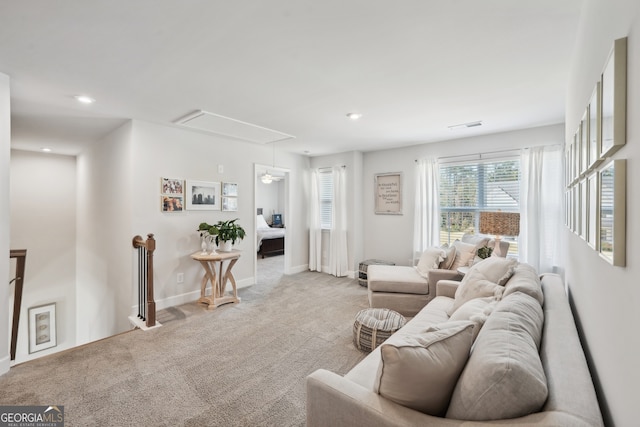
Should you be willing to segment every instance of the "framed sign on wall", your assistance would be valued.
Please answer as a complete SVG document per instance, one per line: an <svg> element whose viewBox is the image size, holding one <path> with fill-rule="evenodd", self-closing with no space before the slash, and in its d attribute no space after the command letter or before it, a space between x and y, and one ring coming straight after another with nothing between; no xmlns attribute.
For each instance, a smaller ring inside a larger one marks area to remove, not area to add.
<svg viewBox="0 0 640 427"><path fill-rule="evenodd" d="M394 173L389 173L375 174L375 184L374 188L375 196L375 214L383 214L402 215L402 173L398 172Z"/></svg>

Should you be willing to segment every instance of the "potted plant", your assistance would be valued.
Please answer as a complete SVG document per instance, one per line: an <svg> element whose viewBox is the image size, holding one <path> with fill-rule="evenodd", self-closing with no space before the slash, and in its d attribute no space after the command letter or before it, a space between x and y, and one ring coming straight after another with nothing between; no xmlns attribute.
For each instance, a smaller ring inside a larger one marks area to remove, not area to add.
<svg viewBox="0 0 640 427"><path fill-rule="evenodd" d="M236 219L225 221L218 221L215 225L210 225L206 223L201 223L198 229L202 235L205 233L212 238L215 236L215 241L221 251L227 252L231 251L232 245L246 236L246 232L240 225L236 224L237 218Z"/></svg>
<svg viewBox="0 0 640 427"><path fill-rule="evenodd" d="M486 258L490 257L493 251L493 248L489 248L488 246L486 246L479 248L477 251L477 256L482 259L486 259Z"/></svg>

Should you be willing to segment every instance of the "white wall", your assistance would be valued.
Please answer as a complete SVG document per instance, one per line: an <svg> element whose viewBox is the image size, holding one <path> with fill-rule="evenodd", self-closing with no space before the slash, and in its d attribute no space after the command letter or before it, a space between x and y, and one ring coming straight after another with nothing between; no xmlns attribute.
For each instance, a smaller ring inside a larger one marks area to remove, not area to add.
<svg viewBox="0 0 640 427"><path fill-rule="evenodd" d="M562 237L567 240L566 263L566 277L576 316L582 330L584 345L590 359L592 372L607 425L629 426L638 424L637 386L640 382L640 371L636 362L640 353L640 338L635 327L639 322L640 287L638 280L640 276L640 225L637 220L640 206L640 170L634 162L640 159L640 123L637 119L640 113L640 3L636 0L587 0L584 5L570 79L566 112L567 140L575 130L615 39L628 36L627 103L627 144L613 156L617 159L627 159L627 232L627 267L613 267L603 260L578 237L567 230Z"/></svg>
<svg viewBox="0 0 640 427"><path fill-rule="evenodd" d="M10 135L11 131L10 120L10 80L8 76L0 73L0 277L10 278L9 258L10 244L10 184L10 175L9 171L10 159ZM9 315L12 311L9 300L10 292L13 292L14 286L0 286L0 311L7 314L0 315L0 375L6 373L10 366L10 349L9 345L11 334Z"/></svg>
<svg viewBox="0 0 640 427"><path fill-rule="evenodd" d="M16 351L16 364L28 360L75 346L76 260L76 157L11 150L11 248L16 249L27 249L27 253L20 325ZM57 346L30 355L28 343L28 308L50 303L56 303L56 318Z"/></svg>
<svg viewBox="0 0 640 427"><path fill-rule="evenodd" d="M418 145L405 148L364 153L362 220L364 232L363 237L363 255L365 259L374 258L392 261L400 265L411 265L412 261L415 184L415 160L426 157L443 157L492 152L544 145L563 144L564 138L564 125L554 125L517 131ZM402 215L375 215L374 210L374 177L376 173L402 172Z"/></svg>
<svg viewBox="0 0 640 427"><path fill-rule="evenodd" d="M185 130L170 126L162 126L144 122L133 121L133 140L134 178L130 184L134 195L132 215L132 235L154 232L157 243L157 248L154 256L156 301L172 304L185 300L192 301L199 290L202 271L201 265L189 257L200 248L197 226L202 222L214 223L220 220L239 218L239 224L245 228L248 237L236 247L244 252L234 269L234 275L240 286L252 285L255 281L253 274L256 257L253 253L255 234L254 190L255 182L254 164L268 164L272 158L272 147L218 137L210 134ZM233 182L238 184L238 212L206 211L186 211L175 213L163 213L160 209L160 177L164 177L221 182ZM278 153L278 166L291 170L289 177L292 185L291 203L292 209L287 222L292 268L302 269L307 265L308 240L306 204L301 204L299 194L304 193L303 172L307 169L308 161L306 157L287 153ZM184 283L177 284L177 273L184 273ZM217 172L220 164L223 169L222 173Z"/></svg>
<svg viewBox="0 0 640 427"><path fill-rule="evenodd" d="M77 309L76 336L78 345L106 337L130 329L129 318L132 296L131 284L132 270L132 222L133 172L131 131L132 123L128 122L100 141L95 143L77 159L77 206L77 282L76 293Z"/></svg>
<svg viewBox="0 0 640 427"><path fill-rule="evenodd" d="M259 178L256 179L256 207L263 208L263 213L265 220L270 224L272 220L272 214L277 213L283 214L284 210L284 206L285 180L275 181L269 184L263 184ZM285 220L283 216L283 222L286 226Z"/></svg>

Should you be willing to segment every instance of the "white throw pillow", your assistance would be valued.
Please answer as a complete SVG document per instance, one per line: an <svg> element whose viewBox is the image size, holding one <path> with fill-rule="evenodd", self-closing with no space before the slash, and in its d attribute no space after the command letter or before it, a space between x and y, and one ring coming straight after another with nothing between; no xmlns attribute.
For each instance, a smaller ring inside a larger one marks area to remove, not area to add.
<svg viewBox="0 0 640 427"><path fill-rule="evenodd" d="M380 363L374 386L374 391L384 397L404 406L432 415L441 416L446 412L452 394L460 374L468 359L472 342L473 322L466 321L462 322L447 322L428 329L422 334L404 336L391 343L382 344L380 348L382 363Z"/></svg>
<svg viewBox="0 0 640 427"><path fill-rule="evenodd" d="M270 227L267 223L262 214L258 215L257 216L257 220L256 225L257 229L269 229Z"/></svg>
<svg viewBox="0 0 640 427"><path fill-rule="evenodd" d="M423 252L418 263L416 267L417 270L420 275L426 278L428 277L428 272L433 269L438 269L440 262L444 260L445 252L442 248L436 247L432 247L434 248L429 248Z"/></svg>
<svg viewBox="0 0 640 427"><path fill-rule="evenodd" d="M451 270L455 270L459 267L464 266L470 266L473 260L476 253L476 246L473 244L464 243L458 240L453 242L453 245L456 249L456 257L454 262L452 266L451 265Z"/></svg>
<svg viewBox="0 0 640 427"><path fill-rule="evenodd" d="M465 276L456 291L453 306L446 312L451 317L455 311L468 301L476 298L489 297L493 297L497 300L500 300L505 287L486 279L486 276L474 268L477 266L473 266Z"/></svg>
<svg viewBox="0 0 640 427"><path fill-rule="evenodd" d="M452 314L449 320L450 322L461 321L471 321L475 323L475 325L473 332L473 338L474 342L487 317L491 314L497 303L497 300L493 297L486 297L482 298L477 298L467 301Z"/></svg>
<svg viewBox="0 0 640 427"><path fill-rule="evenodd" d="M518 265L518 261L512 258L495 257L491 256L473 265L473 270L482 273L485 279L498 284L504 286L509 279L514 274L515 270Z"/></svg>

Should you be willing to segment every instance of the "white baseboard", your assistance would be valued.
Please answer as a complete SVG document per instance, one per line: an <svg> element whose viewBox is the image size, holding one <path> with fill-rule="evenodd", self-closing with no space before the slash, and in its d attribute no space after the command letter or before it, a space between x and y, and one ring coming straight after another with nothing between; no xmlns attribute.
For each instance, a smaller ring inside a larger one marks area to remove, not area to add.
<svg viewBox="0 0 640 427"><path fill-rule="evenodd" d="M157 328L163 326L158 322L156 321L154 326L150 327L147 326L145 321L144 321L136 316L129 316L129 320L130 322L133 326L145 331Z"/></svg>
<svg viewBox="0 0 640 427"><path fill-rule="evenodd" d="M180 294L157 300L156 301L156 310L161 310L166 308L180 305L196 301L200 298L200 290ZM238 289L246 288L255 284L255 277L250 277L245 279L239 280L236 283ZM138 305L134 305L132 308L131 316L137 318ZM209 286L206 290L207 295L211 294L211 289ZM227 284L227 292L230 288L230 284Z"/></svg>
<svg viewBox="0 0 640 427"><path fill-rule="evenodd" d="M289 268L289 270L285 272L285 274L290 275L299 273L304 272L308 270L308 264L305 264Z"/></svg>
<svg viewBox="0 0 640 427"><path fill-rule="evenodd" d="M10 354L7 354L6 356L1 359L0 360L0 376L8 372L10 368L10 364L11 362L10 358Z"/></svg>

